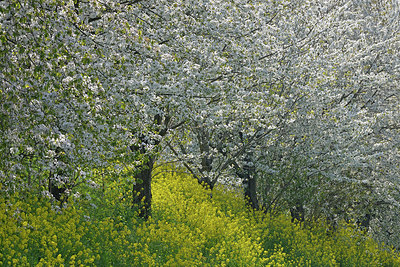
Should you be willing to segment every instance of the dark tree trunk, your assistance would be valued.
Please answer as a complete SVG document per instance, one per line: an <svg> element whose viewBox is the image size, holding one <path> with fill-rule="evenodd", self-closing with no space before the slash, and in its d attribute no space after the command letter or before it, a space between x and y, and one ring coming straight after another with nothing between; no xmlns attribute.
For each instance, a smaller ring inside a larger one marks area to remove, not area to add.
<svg viewBox="0 0 400 267"><path fill-rule="evenodd" d="M132 189L132 208L138 211L138 216L147 220L151 215L151 204L152 198L151 187L152 171L153 167L156 157L154 154L149 153L140 165L136 167L134 174L134 181ZM131 150L139 155L146 155L146 150L144 144L150 141L144 136L140 137L141 145L132 145L130 148Z"/></svg>
<svg viewBox="0 0 400 267"><path fill-rule="evenodd" d="M366 233L369 231L370 223L372 217L371 213L368 213L366 214L356 222L359 228Z"/></svg>
<svg viewBox="0 0 400 267"><path fill-rule="evenodd" d="M304 222L305 218L305 210L303 206L304 205L299 204L291 208L290 209L291 217L291 221L292 223L297 222L301 223Z"/></svg>
<svg viewBox="0 0 400 267"><path fill-rule="evenodd" d="M212 164L213 160L212 157L210 157L206 155L202 159L202 166L201 170L202 174L205 174L205 176L201 177L198 181L201 185L207 189L213 190L215 183L215 181L211 180L209 176L206 175L213 169L212 168Z"/></svg>
<svg viewBox="0 0 400 267"><path fill-rule="evenodd" d="M68 183L59 184L57 184L55 180L57 176L68 176L68 170L61 168L59 168L53 172L50 172L50 175L48 179L48 190L54 198L58 201L60 201L60 206L62 206L64 202L66 202L68 197L67 193L67 189L72 189L73 185L69 179ZM59 162L66 162L66 159L64 155L64 151L59 147L57 147L55 151L56 155L55 159Z"/></svg>
<svg viewBox="0 0 400 267"><path fill-rule="evenodd" d="M151 204L152 198L151 187L152 171L154 163L154 158L149 156L149 159L140 166L139 166L135 175L135 181L132 192L133 194L133 208L138 209L138 216L147 220L151 215Z"/></svg>
<svg viewBox="0 0 400 267"><path fill-rule="evenodd" d="M256 169L254 165L255 161L254 159L253 152L254 146L249 146L247 151L245 155L244 163L242 169L236 162L232 162L236 171L236 175L240 177L242 181L244 189L244 196L245 200L250 208L254 210L259 210L260 208L257 195L257 190ZM242 144L244 145L249 139L243 132L239 132L239 137Z"/></svg>
<svg viewBox="0 0 400 267"><path fill-rule="evenodd" d="M250 153L246 159L248 163L245 163L242 169L235 163L236 173L239 177L243 179L244 195L244 197L249 207L257 211L260 207L259 206L257 194L256 172L254 166L249 165L251 157Z"/></svg>
<svg viewBox="0 0 400 267"><path fill-rule="evenodd" d="M328 228L327 231L328 235L330 235L336 232L338 228L338 224L337 221L335 217L336 216L332 214L330 215L326 218Z"/></svg>
<svg viewBox="0 0 400 267"><path fill-rule="evenodd" d="M151 190L152 170L157 157L158 146L162 140L158 139L152 139L150 134L146 136L143 134L139 136L140 143L130 146L131 151L140 155L144 155L145 158L141 165L137 167L134 176L134 182L132 190L133 197L132 208L137 209L138 211L138 216L147 220L151 215L152 194ZM169 125L171 119L168 115L162 116L158 114L154 116L154 121L156 130L161 137L164 137L167 133L169 128L173 129L182 125L180 123L170 128ZM147 143L155 147L149 151L146 147Z"/></svg>
<svg viewBox="0 0 400 267"><path fill-rule="evenodd" d="M248 206L250 206L252 209L257 210L259 209L259 205L256 190L256 180L255 176L253 177L249 177L243 181L244 187L244 196L247 202Z"/></svg>
<svg viewBox="0 0 400 267"><path fill-rule="evenodd" d="M60 201L64 200L64 194L66 190L66 188L64 187L58 187L55 183L51 178L49 178L49 182L48 189L51 194L56 200Z"/></svg>
<svg viewBox="0 0 400 267"><path fill-rule="evenodd" d="M48 181L48 190L53 197L59 202L59 206L62 207L68 200L68 196L67 189L70 189L74 186L70 184L68 187L65 185L57 185L53 179L54 178L49 178Z"/></svg>

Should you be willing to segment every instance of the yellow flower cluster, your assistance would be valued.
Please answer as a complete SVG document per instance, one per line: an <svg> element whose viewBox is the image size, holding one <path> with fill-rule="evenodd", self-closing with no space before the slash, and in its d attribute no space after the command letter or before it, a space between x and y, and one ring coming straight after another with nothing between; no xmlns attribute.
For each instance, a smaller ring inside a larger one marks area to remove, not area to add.
<svg viewBox="0 0 400 267"><path fill-rule="evenodd" d="M186 264L193 266L372 266L400 266L400 259L399 254L379 246L371 239L358 232L350 225L343 224L336 232L330 234L324 224L313 224L311 228L303 228L291 222L287 215L267 215L260 212L251 212L246 209L241 195L236 192L231 192L222 187L217 187L211 192L205 190L194 181L190 175L179 174L179 170L172 174L173 166L167 169L161 170L155 178L154 187L154 215L152 220L141 232L151 243L162 258L167 258L174 264L190 259Z"/></svg>
<svg viewBox="0 0 400 267"><path fill-rule="evenodd" d="M0 213L0 266L80 266L117 265L132 266L135 259L142 259L142 263L152 264L153 260L149 257L150 253L145 247L138 251L135 250L135 246L142 247L142 245L131 242L131 230L125 225L112 218L107 217L100 219L88 220L84 210L80 209L78 205L71 205L67 208L60 211L52 207L48 199L28 198L21 202L18 197L8 198L0 197L0 208L5 213Z"/></svg>
<svg viewBox="0 0 400 267"><path fill-rule="evenodd" d="M4 257L0 257L2 261L0 264L18 266L62 266L76 258L78 263L83 265L92 263L95 257L90 249L85 246L82 241L90 224L86 222L82 221L82 213L77 210L72 206L60 212L52 208L47 199L40 199L36 197L28 198L23 201L18 200L17 195L10 199L0 198L1 209L6 211L0 215L0 234L1 246L0 250Z"/></svg>
<svg viewBox="0 0 400 267"><path fill-rule="evenodd" d="M69 203L67 208L57 210L46 198L28 197L29 194L17 194L11 197L0 195L0 222L0 266L400 266L399 254L379 245L350 226L343 224L335 233L327 233L327 227L320 223L307 228L292 224L286 214L272 215L249 211L240 195L221 186L215 188L212 192L203 188L190 176L171 166L156 169L153 181L153 215L147 222L137 218L131 210L129 196L124 188L124 179L109 179L102 191L90 200L76 200ZM94 201L98 207L92 207Z"/></svg>
<svg viewBox="0 0 400 267"><path fill-rule="evenodd" d="M220 188L215 188L212 192L203 189L190 175L180 174L171 174L170 170L166 169L154 178L153 218L139 230L139 234L150 241L150 247L156 249L157 254L162 254L161 259L168 258L166 266L215 266L263 266L261 243L255 240L257 233L251 225L256 222L251 219L246 211L244 201L235 194L227 192Z"/></svg>
<svg viewBox="0 0 400 267"><path fill-rule="evenodd" d="M282 247L285 254L285 266L400 266L400 255L394 251L386 247L379 245L370 238L355 229L353 225L342 223L336 231L331 232L324 223L315 223L307 227L301 227L291 223L287 216L281 214L277 216L264 216L264 220L257 225L261 227L264 240L264 248L269 251L277 244Z"/></svg>

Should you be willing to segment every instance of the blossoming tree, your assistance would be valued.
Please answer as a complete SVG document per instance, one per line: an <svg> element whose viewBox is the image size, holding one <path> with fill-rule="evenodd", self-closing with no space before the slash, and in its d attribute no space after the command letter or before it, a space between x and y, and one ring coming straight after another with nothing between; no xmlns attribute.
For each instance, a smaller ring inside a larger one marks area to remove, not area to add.
<svg viewBox="0 0 400 267"><path fill-rule="evenodd" d="M201 182L212 188L218 182L238 184L243 181L248 185L246 192L254 209L262 205L268 210L277 207L292 209L298 218L317 216L336 217L374 215L376 225L390 225L395 218L389 211L398 206L399 150L399 36L398 3L394 1L229 1L124 1L42 1L8 1L1 3L0 32L1 47L0 118L1 181L7 190L20 186L40 189L49 181L49 188L67 188L84 181L90 169L107 166L132 168L134 204L144 203L139 214L147 219L151 211L151 169L158 158L178 160Z"/></svg>

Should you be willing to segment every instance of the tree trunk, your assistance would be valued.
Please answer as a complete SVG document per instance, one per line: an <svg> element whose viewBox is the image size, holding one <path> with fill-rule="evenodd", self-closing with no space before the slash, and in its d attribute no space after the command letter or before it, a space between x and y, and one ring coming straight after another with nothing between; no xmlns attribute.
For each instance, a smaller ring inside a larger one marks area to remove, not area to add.
<svg viewBox="0 0 400 267"><path fill-rule="evenodd" d="M248 163L245 163L242 169L235 162L236 173L239 177L243 179L242 183L244 188L244 197L249 207L257 211L260 207L259 206L257 194L256 172L254 167L249 165ZM250 162L250 156L246 159Z"/></svg>
<svg viewBox="0 0 400 267"><path fill-rule="evenodd" d="M372 217L371 213L366 213L362 218L358 219L356 223L360 230L361 230L365 233L369 232L370 222L372 218Z"/></svg>
<svg viewBox="0 0 400 267"><path fill-rule="evenodd" d="M259 209L259 205L256 190L256 179L254 175L253 177L249 177L243 181L244 186L245 184L244 196L247 202L248 206L255 210L257 210Z"/></svg>
<svg viewBox="0 0 400 267"><path fill-rule="evenodd" d="M290 209L291 217L291 221L292 223L297 222L301 223L304 222L305 218L305 210L303 206L303 205L298 203L298 204L291 208Z"/></svg>
<svg viewBox="0 0 400 267"><path fill-rule="evenodd" d="M133 194L133 208L138 209L138 216L147 220L151 215L151 203L152 199L151 186L152 171L154 163L154 157L149 156L148 160L138 167L137 172L135 175L135 181L132 192Z"/></svg>
<svg viewBox="0 0 400 267"><path fill-rule="evenodd" d="M49 178L48 186L48 190L54 198L58 201L63 202L63 201L66 197L64 194L66 190L66 188L62 186L62 187L57 186L53 180L52 178Z"/></svg>

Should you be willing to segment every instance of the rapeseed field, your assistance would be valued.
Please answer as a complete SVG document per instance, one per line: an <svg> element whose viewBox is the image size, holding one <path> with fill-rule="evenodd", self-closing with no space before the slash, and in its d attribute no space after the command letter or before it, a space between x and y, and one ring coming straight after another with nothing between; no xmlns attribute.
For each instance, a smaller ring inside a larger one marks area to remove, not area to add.
<svg viewBox="0 0 400 267"><path fill-rule="evenodd" d="M146 221L139 219L131 207L126 181L119 179L110 180L104 188L93 191L83 187L80 196L71 197L67 205L60 208L58 204L43 196L21 192L11 195L1 194L0 199L0 266L256 266L400 266L400 258L398 253L373 241L350 225L342 225L334 233L328 233L323 223L307 228L292 223L286 214L271 215L248 210L239 192L218 186L212 191L206 190L189 175L171 167L154 170L152 217Z"/></svg>

